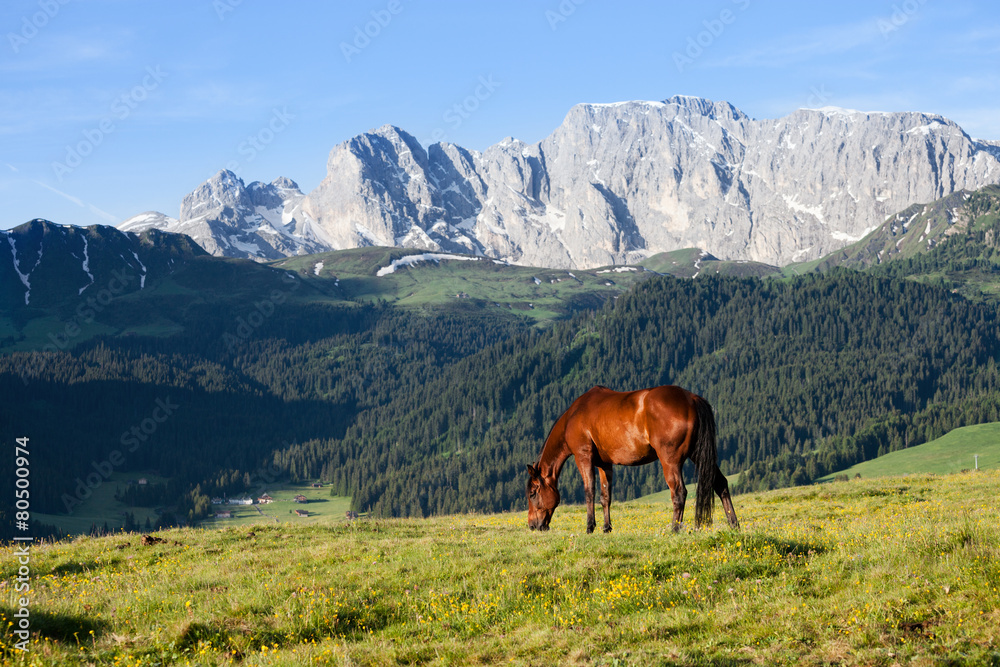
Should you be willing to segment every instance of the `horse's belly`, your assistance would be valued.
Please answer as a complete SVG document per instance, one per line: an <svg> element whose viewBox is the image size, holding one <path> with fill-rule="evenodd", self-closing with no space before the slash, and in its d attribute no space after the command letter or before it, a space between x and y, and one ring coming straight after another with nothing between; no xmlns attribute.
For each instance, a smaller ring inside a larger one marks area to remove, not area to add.
<svg viewBox="0 0 1000 667"><path fill-rule="evenodd" d="M596 442L598 446L598 452L602 460L618 465L633 466L646 464L657 460L657 453L644 438L626 438L618 437Z"/></svg>
<svg viewBox="0 0 1000 667"><path fill-rule="evenodd" d="M629 463L624 463L619 465L630 465L635 466L647 464L658 460L658 457L655 451L650 446L648 449L648 453L634 461Z"/></svg>

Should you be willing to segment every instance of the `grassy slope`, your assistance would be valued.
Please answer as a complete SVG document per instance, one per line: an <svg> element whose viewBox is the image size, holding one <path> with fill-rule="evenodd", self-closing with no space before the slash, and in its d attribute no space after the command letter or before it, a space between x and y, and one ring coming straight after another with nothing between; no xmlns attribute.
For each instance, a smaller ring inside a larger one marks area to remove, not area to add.
<svg viewBox="0 0 1000 667"><path fill-rule="evenodd" d="M696 248L687 248L655 254L641 261L640 265L649 270L682 278L691 278L697 275L721 274L729 276L748 277L767 277L781 274L781 268L757 262L720 260Z"/></svg>
<svg viewBox="0 0 1000 667"><path fill-rule="evenodd" d="M370 300L380 299L405 306L418 306L460 304L507 308L541 321L565 315L576 304L594 306L647 277L641 270L621 273L606 273L599 270L572 271L500 264L488 259L427 261L399 268L392 273L378 277L377 272L406 255L422 254L417 251L395 248L360 248L279 260L271 264L277 267L297 272L322 292L345 299Z"/></svg>
<svg viewBox="0 0 1000 667"><path fill-rule="evenodd" d="M856 465L846 470L826 476L818 481L830 481L837 475L846 474L852 478L858 475L864 478L896 476L906 474L946 474L974 468L976 463L975 455L979 455L978 464L980 469L1000 470L1000 423L993 422L956 429L933 441L885 455Z"/></svg>
<svg viewBox="0 0 1000 667"><path fill-rule="evenodd" d="M994 498L1000 472L987 472L836 483L737 497L742 532L723 529L719 507L714 529L670 535L668 512L634 502L613 507L614 534L581 535L585 519L581 507L559 508L550 533L529 533L523 514L469 515L426 520L359 521L331 528L290 524L213 531L177 530L161 533L168 543L144 548L136 536L119 536L32 547L31 627L36 633L29 654L6 655L9 664L304 664L680 664L986 664L1000 659L1000 574L994 564L1000 555L1000 526L980 508ZM4 578L9 582L19 567L11 547L0 551ZM0 596L1 614L10 619L16 596L9 585Z"/></svg>
<svg viewBox="0 0 1000 667"><path fill-rule="evenodd" d="M484 258L458 261L428 261L401 268L388 275L378 276L378 271L404 256L422 254L414 250L372 247L331 252L274 261L271 265L287 270L295 271L332 297L366 300L382 299L405 306L446 305L465 300L483 306L508 308L541 321L561 316L579 306L595 306L602 300L621 292L652 275L645 270L689 278L700 271L730 275L760 276L777 274L778 268L752 262L723 262L713 258L701 261L702 252L694 248L658 254L645 260L635 267L607 267L584 270L552 269L501 264Z"/></svg>

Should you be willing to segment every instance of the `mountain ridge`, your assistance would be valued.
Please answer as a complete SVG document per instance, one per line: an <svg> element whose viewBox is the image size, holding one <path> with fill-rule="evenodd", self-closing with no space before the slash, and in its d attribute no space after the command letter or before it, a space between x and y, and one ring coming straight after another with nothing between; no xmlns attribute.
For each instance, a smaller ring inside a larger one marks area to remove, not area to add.
<svg viewBox="0 0 1000 667"><path fill-rule="evenodd" d="M150 228L139 233L123 231L107 225L94 225L84 228L53 223L47 220L35 219L12 229L0 231L0 257L7 253L8 260L0 261L0 308L11 313L21 307L37 309L64 302L69 295L81 301L100 297L110 290L116 296L146 288L146 277L152 273L168 273L175 264L193 257L208 256L207 252L188 237Z"/></svg>
<svg viewBox="0 0 1000 667"><path fill-rule="evenodd" d="M864 112L833 107L797 110L779 119L753 119L730 103L679 95L660 102L636 101L576 104L548 137L532 145L510 137L479 152L448 143L433 143L425 149L412 135L390 124L341 142L329 152L326 178L307 195L296 191L269 208L248 203L256 186L246 186L231 172L221 171L185 198L177 226L198 225L199 239L214 254L263 260L311 252L377 245L485 255L513 263L572 269L635 262L661 252L697 246L720 258L780 265L818 258L864 237L891 215L915 203L931 201L961 189L973 190L1000 181L1000 142L972 139L959 125L941 115L916 112Z"/></svg>

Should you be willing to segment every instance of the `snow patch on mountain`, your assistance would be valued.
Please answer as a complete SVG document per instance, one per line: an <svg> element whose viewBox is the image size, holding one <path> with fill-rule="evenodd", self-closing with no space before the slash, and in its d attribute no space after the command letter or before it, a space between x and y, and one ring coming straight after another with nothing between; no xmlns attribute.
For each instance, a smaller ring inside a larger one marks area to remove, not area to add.
<svg viewBox="0 0 1000 667"><path fill-rule="evenodd" d="M26 289L25 296L24 295L26 305L30 304L30 276L31 270L27 273L21 272L20 263L17 256L17 252L16 243L12 235L7 235L7 240L8 240L13 258L13 263L14 269Z"/></svg>
<svg viewBox="0 0 1000 667"><path fill-rule="evenodd" d="M481 259L477 257L436 253L424 253L422 254L408 255L392 261L389 265L381 268L377 271L376 275L380 277L394 273L398 268L405 267L410 267L416 264L431 261L438 263L442 260L467 261L477 261Z"/></svg>
<svg viewBox="0 0 1000 667"><path fill-rule="evenodd" d="M79 287L78 295L82 294L86 289L92 285L95 281L94 277L90 270L89 263L89 246L86 234L82 234L83 246L83 251L82 268L91 281L86 285L80 288Z"/></svg>

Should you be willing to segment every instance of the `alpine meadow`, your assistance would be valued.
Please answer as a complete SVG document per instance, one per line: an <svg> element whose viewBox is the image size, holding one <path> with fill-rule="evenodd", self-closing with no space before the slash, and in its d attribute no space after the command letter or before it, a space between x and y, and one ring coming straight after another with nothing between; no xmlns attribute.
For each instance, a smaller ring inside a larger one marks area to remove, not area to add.
<svg viewBox="0 0 1000 667"><path fill-rule="evenodd" d="M0 13L0 422L0 663L13 666L350 665L834 666L1000 665L1000 532L993 509L1000 480L1000 13L989 2L801 3L538 0L519 3L413 3L408 0L152 3L9 0Z"/></svg>

